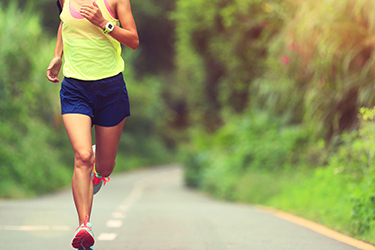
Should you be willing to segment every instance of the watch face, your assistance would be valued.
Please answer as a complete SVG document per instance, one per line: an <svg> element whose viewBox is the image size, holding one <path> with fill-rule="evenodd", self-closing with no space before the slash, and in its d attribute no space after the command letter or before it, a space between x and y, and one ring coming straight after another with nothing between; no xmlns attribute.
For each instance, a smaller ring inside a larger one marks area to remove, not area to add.
<svg viewBox="0 0 375 250"><path fill-rule="evenodd" d="M112 23L111 25L110 23L108 26L108 29L112 29L113 27Z"/></svg>

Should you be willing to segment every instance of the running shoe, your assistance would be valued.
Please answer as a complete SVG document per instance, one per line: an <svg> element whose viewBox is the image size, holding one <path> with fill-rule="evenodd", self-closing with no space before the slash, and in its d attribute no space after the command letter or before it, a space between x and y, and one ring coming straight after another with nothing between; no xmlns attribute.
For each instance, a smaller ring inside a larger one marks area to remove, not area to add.
<svg viewBox="0 0 375 250"><path fill-rule="evenodd" d="M94 165L91 177L92 177L93 183L93 193L94 195L99 191L103 184L104 185L111 179L108 177L103 177L95 171L95 157L96 145L94 145L93 144L92 149L94 153Z"/></svg>
<svg viewBox="0 0 375 250"><path fill-rule="evenodd" d="M92 224L88 221L90 217L86 215L84 222L84 223L75 230L74 235L72 242L72 244L73 248L80 249L94 249L92 248L91 248L94 244L95 241L92 229Z"/></svg>

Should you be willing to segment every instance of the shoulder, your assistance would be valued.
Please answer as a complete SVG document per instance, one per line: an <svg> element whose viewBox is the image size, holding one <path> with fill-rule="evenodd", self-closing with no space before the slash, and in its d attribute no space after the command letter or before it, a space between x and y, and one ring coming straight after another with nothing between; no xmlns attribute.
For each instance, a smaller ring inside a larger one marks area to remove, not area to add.
<svg viewBox="0 0 375 250"><path fill-rule="evenodd" d="M116 9L120 9L128 11L132 11L130 10L131 8L130 0L112 0L116 2Z"/></svg>
<svg viewBox="0 0 375 250"><path fill-rule="evenodd" d="M117 16L121 16L128 8L129 10L130 5L130 1L128 0L107 0L110 6L113 6L113 9L116 10Z"/></svg>
<svg viewBox="0 0 375 250"><path fill-rule="evenodd" d="M130 1L128 0L111 0L115 2L117 6L125 6L130 4Z"/></svg>

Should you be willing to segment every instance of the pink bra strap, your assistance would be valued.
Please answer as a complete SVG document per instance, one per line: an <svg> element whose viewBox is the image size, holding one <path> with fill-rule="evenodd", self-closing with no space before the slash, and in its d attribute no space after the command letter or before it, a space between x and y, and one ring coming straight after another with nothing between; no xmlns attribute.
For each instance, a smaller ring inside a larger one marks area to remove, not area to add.
<svg viewBox="0 0 375 250"><path fill-rule="evenodd" d="M84 19L84 18L80 13L80 12L73 9L70 5L70 4L69 2L69 6L70 14L71 14L73 18L78 19Z"/></svg>
<svg viewBox="0 0 375 250"><path fill-rule="evenodd" d="M108 11L113 18L116 19L115 15L113 14L109 6L108 1L109 0L104 0L105 5Z"/></svg>

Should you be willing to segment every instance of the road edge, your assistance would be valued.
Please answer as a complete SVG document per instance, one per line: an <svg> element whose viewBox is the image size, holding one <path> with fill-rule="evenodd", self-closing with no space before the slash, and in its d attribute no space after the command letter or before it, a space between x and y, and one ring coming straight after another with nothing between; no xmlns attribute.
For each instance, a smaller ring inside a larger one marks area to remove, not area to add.
<svg viewBox="0 0 375 250"><path fill-rule="evenodd" d="M308 220L276 209L263 206L259 205L255 205L254 208L260 211L268 213L280 218L286 220L304 227L336 240L355 247L365 250L375 250L375 246L371 244L351 237L338 232L327 227L314 222Z"/></svg>

